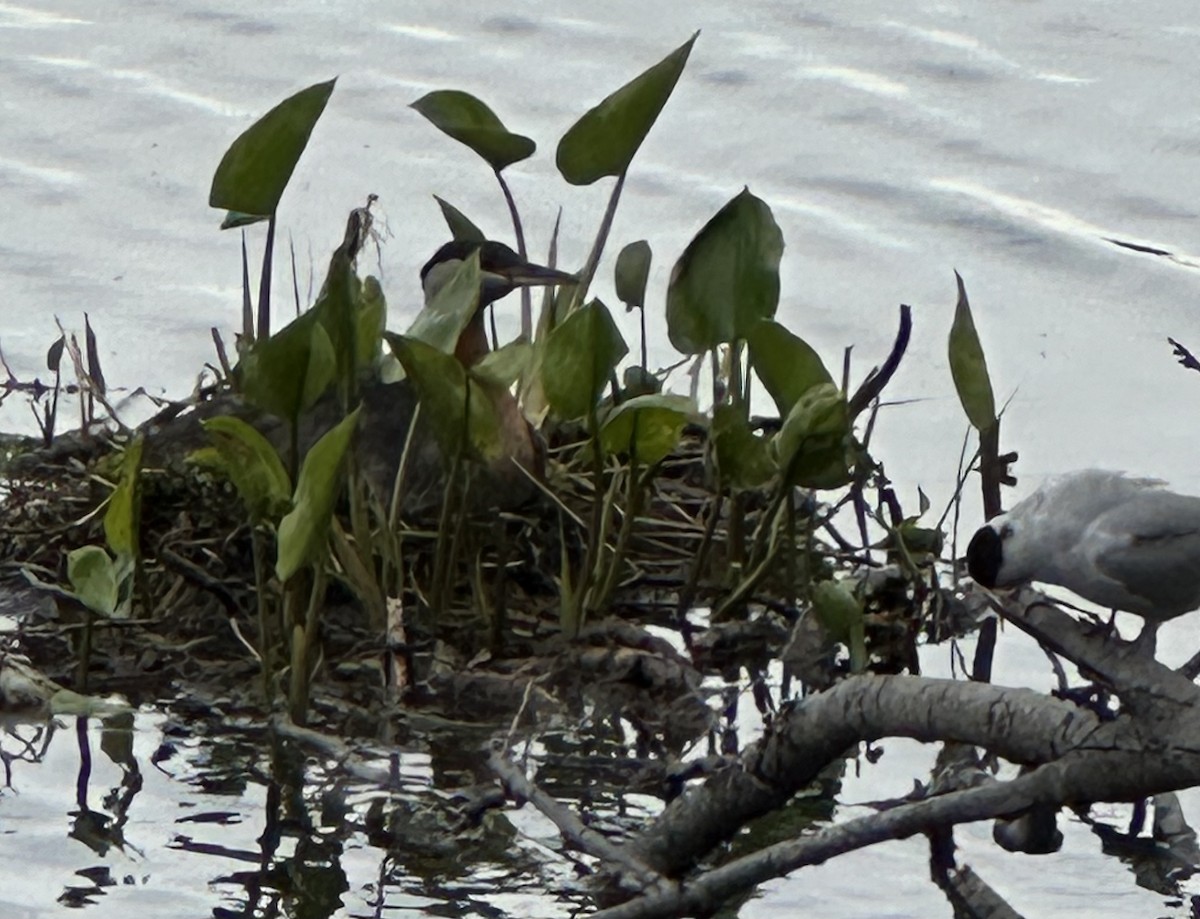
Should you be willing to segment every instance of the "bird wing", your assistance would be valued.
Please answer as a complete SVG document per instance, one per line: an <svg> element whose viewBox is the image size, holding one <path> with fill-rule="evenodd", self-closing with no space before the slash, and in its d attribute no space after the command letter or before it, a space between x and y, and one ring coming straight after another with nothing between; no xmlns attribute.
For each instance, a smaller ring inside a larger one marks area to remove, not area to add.
<svg viewBox="0 0 1200 919"><path fill-rule="evenodd" d="M1165 618L1197 608L1200 604L1200 498L1164 492L1148 492L1101 515L1090 529L1087 539L1095 548L1091 558L1099 574L1118 582L1130 594L1145 601L1146 608L1131 610L1153 618Z"/></svg>

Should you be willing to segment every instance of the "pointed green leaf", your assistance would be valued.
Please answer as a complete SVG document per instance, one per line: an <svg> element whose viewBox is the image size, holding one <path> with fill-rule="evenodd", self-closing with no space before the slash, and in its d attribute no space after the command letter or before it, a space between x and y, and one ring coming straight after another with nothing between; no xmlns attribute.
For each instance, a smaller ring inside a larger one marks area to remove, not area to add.
<svg viewBox="0 0 1200 919"><path fill-rule="evenodd" d="M754 432L738 407L727 404L715 406L711 431L714 443L717 467L723 483L735 488L757 488L767 483L778 469L771 455L767 438Z"/></svg>
<svg viewBox="0 0 1200 919"><path fill-rule="evenodd" d="M232 416L217 416L201 423L212 441L218 468L233 482L248 511L251 521L277 520L288 509L292 492L290 479L275 449L258 430L240 419ZM193 454L191 460L204 462L204 455Z"/></svg>
<svg viewBox="0 0 1200 919"><path fill-rule="evenodd" d="M109 554L100 546L85 546L69 552L67 561L68 577L77 598L92 611L111 618L116 611L119 599L119 586L116 569Z"/></svg>
<svg viewBox="0 0 1200 919"><path fill-rule="evenodd" d="M121 464L118 484L111 497L104 518L105 539L109 547L115 555L133 558L139 554L139 527L141 494L140 479L143 438L139 434L125 448Z"/></svg>
<svg viewBox="0 0 1200 919"><path fill-rule="evenodd" d="M346 251L339 247L332 255L327 275L315 303L310 311L327 333L335 359L334 379L340 381L352 379L359 355L358 336L358 313L362 284Z"/></svg>
<svg viewBox="0 0 1200 919"><path fill-rule="evenodd" d="M495 388L469 378L465 369L457 359L415 338L386 333L385 337L417 390L421 401L423 423L429 425L444 456L453 457L465 449L471 458L496 459L503 451L499 419L495 405Z"/></svg>
<svg viewBox="0 0 1200 919"><path fill-rule="evenodd" d="M669 338L676 349L686 354L697 354L746 336L757 321L774 316L779 298L779 266L784 246L782 235L767 204L745 189L718 212L693 239L673 268L667 294L667 318Z"/></svg>
<svg viewBox="0 0 1200 919"><path fill-rule="evenodd" d="M432 346L445 353L453 353L460 336L477 311L481 282L479 251L475 250L472 255L463 261L454 274L436 293L432 299L416 317L405 333L405 337L414 338Z"/></svg>
<svg viewBox="0 0 1200 919"><path fill-rule="evenodd" d="M483 102L471 94L455 90L442 90L429 93L410 105L444 133L467 146L484 159L498 172L515 162L528 158L536 151L536 144L530 138L509 132L491 109Z"/></svg>
<svg viewBox="0 0 1200 919"><path fill-rule="evenodd" d="M690 398L672 394L653 394L635 397L607 410L600 419L600 438L602 447L607 453L632 457L644 465L652 465L659 462L672 452L678 444L685 424L696 412L696 407Z"/></svg>
<svg viewBox="0 0 1200 919"><path fill-rule="evenodd" d="M562 138L558 146L556 160L559 171L568 182L575 185L588 185L605 176L618 176L625 171L669 98L686 63L692 47L698 33L662 60L610 95L580 118Z"/></svg>
<svg viewBox="0 0 1200 919"><path fill-rule="evenodd" d="M780 417L786 417L797 400L811 387L823 384L832 384L833 380L818 354L804 341L773 320L763 320L751 326L746 335L751 365L773 399Z"/></svg>
<svg viewBox="0 0 1200 919"><path fill-rule="evenodd" d="M619 253L615 268L615 284L618 297L630 309L645 306L645 293L652 256L650 245L645 239L627 244Z"/></svg>
<svg viewBox="0 0 1200 919"><path fill-rule="evenodd" d="M979 431L985 431L996 423L994 397L983 349L976 330L962 278L955 271L958 293L955 314L949 337L949 359L952 375L960 401L971 424Z"/></svg>
<svg viewBox="0 0 1200 919"><path fill-rule="evenodd" d="M571 314L547 335L541 370L542 382L547 402L564 421L589 415L616 366L629 351L606 306L597 299Z"/></svg>
<svg viewBox="0 0 1200 919"><path fill-rule="evenodd" d="M790 484L812 488L835 488L847 484L851 479L852 437L847 403L843 394L832 384L821 384L807 390L797 401L774 440L776 457Z"/></svg>
<svg viewBox="0 0 1200 919"><path fill-rule="evenodd" d="M330 522L336 499L342 484L343 461L358 419L360 409L356 409L317 441L305 456L299 475L291 512L284 517L279 526L276 574L281 581L286 581L304 566L315 561L327 546L330 530Z"/></svg>
<svg viewBox="0 0 1200 919"><path fill-rule="evenodd" d="M330 337L315 311L310 310L265 341L258 341L242 363L244 395L250 403L283 419L294 419L314 404L332 382L336 369L336 357Z"/></svg>
<svg viewBox="0 0 1200 919"><path fill-rule="evenodd" d="M249 215L271 216L276 212L280 199L307 144L312 131L323 111L336 83L336 79L311 86L288 98L272 109L234 141L225 154L214 175L209 200L210 206Z"/></svg>
<svg viewBox="0 0 1200 919"><path fill-rule="evenodd" d="M506 344L497 350L490 352L471 368L470 374L480 380L485 380L495 386L507 389L528 370L532 359L533 347L525 340L520 338Z"/></svg>
<svg viewBox="0 0 1200 919"><path fill-rule="evenodd" d="M461 241L476 242L484 242L486 238L482 231L462 212L445 200L435 195L435 199L440 207L443 217L451 231L453 239Z"/></svg>
<svg viewBox="0 0 1200 919"><path fill-rule="evenodd" d="M368 276L362 283L358 304L356 338L357 355L356 360L356 370L372 369L378 362L381 355L382 335L386 326L387 310L386 300L379 281L373 276Z"/></svg>

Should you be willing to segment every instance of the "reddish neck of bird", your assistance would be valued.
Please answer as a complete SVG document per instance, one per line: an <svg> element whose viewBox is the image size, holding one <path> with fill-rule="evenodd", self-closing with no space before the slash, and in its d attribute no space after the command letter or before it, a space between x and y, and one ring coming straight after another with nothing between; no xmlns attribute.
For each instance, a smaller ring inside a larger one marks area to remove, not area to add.
<svg viewBox="0 0 1200 919"><path fill-rule="evenodd" d="M471 367L480 360L489 352L490 348L484 325L483 316L484 311L481 309L476 312L460 335L455 348L455 357L466 367Z"/></svg>

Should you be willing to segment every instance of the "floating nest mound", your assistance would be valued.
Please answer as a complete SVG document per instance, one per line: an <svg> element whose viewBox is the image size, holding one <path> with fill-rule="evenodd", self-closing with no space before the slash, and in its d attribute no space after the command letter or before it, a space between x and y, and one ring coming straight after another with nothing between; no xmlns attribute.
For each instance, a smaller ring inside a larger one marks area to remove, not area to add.
<svg viewBox="0 0 1200 919"><path fill-rule="evenodd" d="M423 705L448 718L505 722L515 714L628 718L649 745L676 751L711 727L715 714L700 691L704 674L760 673L788 644L792 665L806 682L830 682L846 665L833 638L816 623L795 629L804 605L796 596L799 585L862 562L861 552L818 541L809 529L807 551L791 551L719 622L697 630L683 612L727 602L742 573L734 539L748 543L768 505L766 494L747 492L726 501L712 492L706 466L705 430L689 428L677 450L664 461L637 518L625 565L605 611L570 641L562 639L562 576L581 566L594 503L591 451L567 431L558 432L547 449L545 484L531 486L502 512L478 499L457 525L450 595L436 616L425 602L434 562L436 521L418 512L401 518L404 641L388 640L337 575L331 579L321 617L322 658L313 683L312 718L343 734L375 734L388 707ZM187 461L189 452L207 443L200 420L231 411L278 435L280 426L251 413L227 393L215 393L185 409L173 408L146 424L140 523L142 565L132 618L100 621L63 593L28 590L27 580L66 586L66 553L84 545L105 545L103 512L120 464L120 446L109 438L66 434L51 449L30 449L9 460L0 488L0 562L10 611L32 609L8 643L63 685L93 693L122 691L138 702L195 696L262 711L264 690L260 675L251 531L233 484ZM866 621L872 668L888 672L915 668L915 640L929 595L927 584L898 568L876 563ZM359 438L355 458L363 467L379 461L377 436ZM647 624L679 629L683 641L672 643L647 631ZM495 497L495 482L474 494ZM315 439L319 423L300 440Z"/></svg>

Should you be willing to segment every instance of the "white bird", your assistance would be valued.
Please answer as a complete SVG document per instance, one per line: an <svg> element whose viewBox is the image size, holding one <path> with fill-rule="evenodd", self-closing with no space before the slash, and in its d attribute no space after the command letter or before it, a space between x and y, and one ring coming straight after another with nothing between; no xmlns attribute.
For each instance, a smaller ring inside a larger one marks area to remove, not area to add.
<svg viewBox="0 0 1200 919"><path fill-rule="evenodd" d="M1088 468L1053 479L1006 514L998 516L976 532L967 549L967 567L972 578L986 588L1007 587L1035 580L1061 586L1098 605L1139 615L1148 622L1143 637L1152 639L1157 624L1200 607L1200 497L1173 493L1159 480L1127 477L1120 473Z"/></svg>

